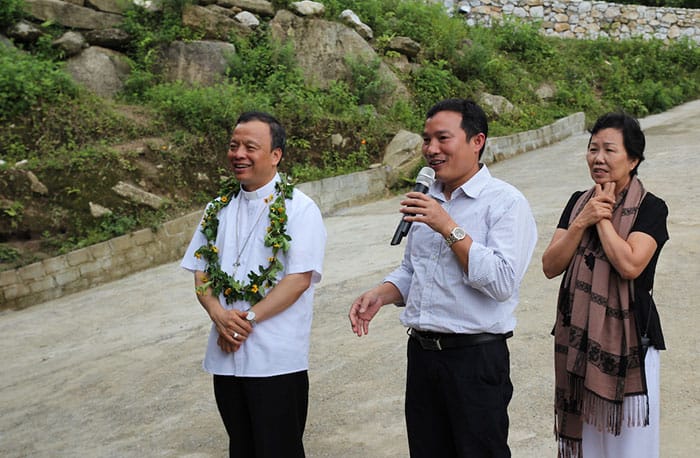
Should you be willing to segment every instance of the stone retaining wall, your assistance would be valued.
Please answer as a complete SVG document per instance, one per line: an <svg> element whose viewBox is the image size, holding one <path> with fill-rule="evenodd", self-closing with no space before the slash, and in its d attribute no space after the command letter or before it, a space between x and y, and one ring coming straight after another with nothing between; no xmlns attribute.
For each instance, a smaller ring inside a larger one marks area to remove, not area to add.
<svg viewBox="0 0 700 458"><path fill-rule="evenodd" d="M456 4L457 11L464 16L468 24L489 26L495 21L499 21L508 16L540 22L544 34L566 38L593 39L601 37L610 37L614 39L625 39L635 37L641 37L645 39L655 38L668 41L686 37L700 44L700 9L689 9L635 5L628 5L596 1L566 0L464 0L460 1L444 0L449 9Z"/></svg>
<svg viewBox="0 0 700 458"><path fill-rule="evenodd" d="M56 257L37 262L17 269L0 272L0 310L22 308L106 283L164 263L181 259L203 212L197 211L165 223L156 230L144 229ZM298 187L316 201L324 215L341 208L384 197L389 193L386 184L389 170L384 166L364 171L302 184ZM577 113L542 128L509 136L489 139L482 160L487 163L503 160L511 156L556 142L566 137L584 131L585 117L583 113Z"/></svg>

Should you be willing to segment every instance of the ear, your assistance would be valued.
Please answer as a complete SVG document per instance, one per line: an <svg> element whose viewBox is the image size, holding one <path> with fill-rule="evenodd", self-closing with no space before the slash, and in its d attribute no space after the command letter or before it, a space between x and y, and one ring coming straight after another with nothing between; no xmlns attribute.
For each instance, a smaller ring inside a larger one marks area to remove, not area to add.
<svg viewBox="0 0 700 458"><path fill-rule="evenodd" d="M471 137L469 141L473 142L478 152L481 148L482 148L485 142L486 138L485 134L481 132L477 134L476 134Z"/></svg>
<svg viewBox="0 0 700 458"><path fill-rule="evenodd" d="M630 161L630 173L639 163L640 162L638 158L636 158Z"/></svg>
<svg viewBox="0 0 700 458"><path fill-rule="evenodd" d="M281 148L276 148L271 151L272 159L274 165L277 166L281 160L282 156L282 152Z"/></svg>

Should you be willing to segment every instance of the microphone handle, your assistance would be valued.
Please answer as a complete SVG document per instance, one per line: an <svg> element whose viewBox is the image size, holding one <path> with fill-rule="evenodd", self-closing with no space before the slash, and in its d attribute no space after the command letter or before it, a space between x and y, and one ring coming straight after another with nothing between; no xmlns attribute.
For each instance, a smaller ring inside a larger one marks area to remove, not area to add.
<svg viewBox="0 0 700 458"><path fill-rule="evenodd" d="M400 223L398 226L390 243L390 245L399 245L403 237L407 236L411 226L412 222L406 221L402 218ZM414 192L420 192L426 194L429 188L429 187L422 183L416 183L413 189ZM411 214L407 214L403 216L415 216Z"/></svg>
<svg viewBox="0 0 700 458"><path fill-rule="evenodd" d="M397 245L401 243L402 238L406 236L411 226L411 222L405 221L403 217L395 232L390 244L393 245Z"/></svg>

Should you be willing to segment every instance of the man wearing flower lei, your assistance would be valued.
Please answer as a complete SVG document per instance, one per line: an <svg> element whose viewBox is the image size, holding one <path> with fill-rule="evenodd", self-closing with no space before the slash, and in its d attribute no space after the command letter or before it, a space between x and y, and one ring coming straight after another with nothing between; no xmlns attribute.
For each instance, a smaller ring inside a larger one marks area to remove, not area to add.
<svg viewBox="0 0 700 458"><path fill-rule="evenodd" d="M234 176L225 183L219 196L209 204L181 263L182 267L194 273L196 297L211 318L212 325L203 365L204 369L213 375L216 402L229 438L230 457L304 457L303 439L308 405L308 358L314 285L321 279L326 237L326 232L319 209L316 204L279 174L277 168L285 150L285 130L274 117L262 112L245 112L236 121L227 156Z"/></svg>

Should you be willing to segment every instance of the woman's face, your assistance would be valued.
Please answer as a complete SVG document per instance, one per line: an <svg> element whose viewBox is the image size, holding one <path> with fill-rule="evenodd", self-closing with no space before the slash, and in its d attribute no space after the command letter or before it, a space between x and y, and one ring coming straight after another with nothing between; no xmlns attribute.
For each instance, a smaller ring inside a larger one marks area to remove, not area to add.
<svg viewBox="0 0 700 458"><path fill-rule="evenodd" d="M621 130L612 128L607 128L599 131L591 137L586 155L591 177L596 184L601 184L612 182L616 184L615 189L617 194L627 186L631 178L630 173L638 163L638 159L634 159L630 158L624 145L623 136Z"/></svg>

